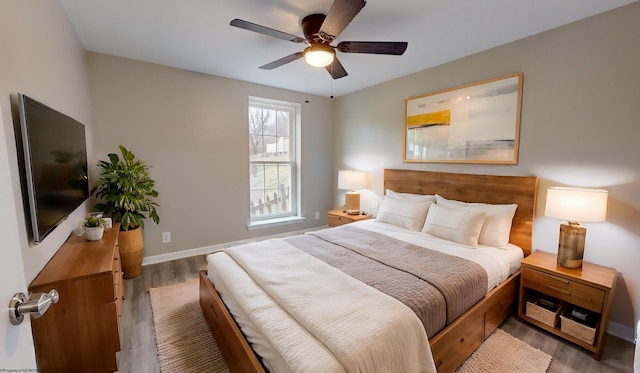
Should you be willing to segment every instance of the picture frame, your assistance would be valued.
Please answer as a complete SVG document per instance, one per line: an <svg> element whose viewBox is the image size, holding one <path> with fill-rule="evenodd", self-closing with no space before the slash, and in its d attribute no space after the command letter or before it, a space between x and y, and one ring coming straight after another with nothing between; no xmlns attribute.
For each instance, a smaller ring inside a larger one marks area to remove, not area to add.
<svg viewBox="0 0 640 373"><path fill-rule="evenodd" d="M403 144L403 162L473 163L484 164L518 164L518 154L523 79L523 73L515 73L510 75L422 95L405 99L405 118Z"/></svg>

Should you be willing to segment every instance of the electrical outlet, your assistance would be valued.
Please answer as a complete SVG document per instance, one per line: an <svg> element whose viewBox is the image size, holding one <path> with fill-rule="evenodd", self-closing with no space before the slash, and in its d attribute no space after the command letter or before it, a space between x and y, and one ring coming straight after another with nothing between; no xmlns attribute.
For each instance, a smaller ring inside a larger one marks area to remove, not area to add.
<svg viewBox="0 0 640 373"><path fill-rule="evenodd" d="M371 208L375 210L379 209L378 208L378 202L377 200L373 200L371 203Z"/></svg>
<svg viewBox="0 0 640 373"><path fill-rule="evenodd" d="M315 220L319 220L320 217L319 212L315 212Z"/></svg>
<svg viewBox="0 0 640 373"><path fill-rule="evenodd" d="M169 232L163 232L162 235L162 243L167 243L171 242L171 233Z"/></svg>

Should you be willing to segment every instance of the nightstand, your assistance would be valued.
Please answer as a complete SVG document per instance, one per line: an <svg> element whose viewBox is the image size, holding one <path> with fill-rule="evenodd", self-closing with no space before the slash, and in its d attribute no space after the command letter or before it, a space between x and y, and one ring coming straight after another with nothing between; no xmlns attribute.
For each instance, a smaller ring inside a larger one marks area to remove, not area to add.
<svg viewBox="0 0 640 373"><path fill-rule="evenodd" d="M350 215L342 210L331 210L328 214L328 226L333 227L351 223L358 221L365 220L373 218L373 215Z"/></svg>
<svg viewBox="0 0 640 373"><path fill-rule="evenodd" d="M568 269L557 265L557 256L546 252L537 251L522 260L520 291L518 314L519 318L537 326L563 338L592 352L595 360L601 359L604 336L608 322L616 280L617 273L615 269L584 262L582 268L574 269ZM534 313L536 309L531 301L541 296L556 303L560 308L556 313L556 317L553 323L545 322ZM595 327L585 325L570 315L571 311L576 308L587 311L590 317L595 323Z"/></svg>

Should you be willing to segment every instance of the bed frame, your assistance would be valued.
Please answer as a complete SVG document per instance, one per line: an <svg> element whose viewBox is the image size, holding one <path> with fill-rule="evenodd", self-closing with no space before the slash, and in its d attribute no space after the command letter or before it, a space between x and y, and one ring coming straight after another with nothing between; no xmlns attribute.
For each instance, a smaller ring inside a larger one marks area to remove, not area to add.
<svg viewBox="0 0 640 373"><path fill-rule="evenodd" d="M423 171L385 169L384 174L384 188L405 193L428 194L439 194L446 198L470 202L481 202L495 204L518 203L509 240L523 249L525 257L531 253L533 224L535 213L538 178L531 176L504 176L463 174ZM515 308L520 274L516 273L490 292L469 310L434 336L429 341L438 372L453 372L506 318ZM265 372L265 369L236 324L211 282L207 278L205 270L200 272L200 304L205 317L221 351L232 372Z"/></svg>

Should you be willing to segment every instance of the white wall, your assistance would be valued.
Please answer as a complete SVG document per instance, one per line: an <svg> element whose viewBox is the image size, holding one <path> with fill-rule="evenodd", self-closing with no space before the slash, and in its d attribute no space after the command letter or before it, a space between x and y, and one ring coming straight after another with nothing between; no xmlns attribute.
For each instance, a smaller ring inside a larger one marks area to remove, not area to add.
<svg viewBox="0 0 640 373"><path fill-rule="evenodd" d="M11 208L2 208L0 212L0 234L3 251L2 260L0 264L0 299L11 299L18 292L27 293L27 284L25 280L24 267L21 254L19 242L18 227L15 210ZM11 369L23 369L36 368L35 353L32 341L30 322L26 321L17 326L10 324L9 319L5 317L0 322L0 333L3 337L3 347L0 351L0 367ZM13 206L13 187L10 178L2 177L0 181L0 206ZM3 147L0 151L0 175L6 175L10 174L9 155ZM6 138L0 107L0 142L4 142Z"/></svg>
<svg viewBox="0 0 640 373"><path fill-rule="evenodd" d="M0 12L0 45L2 58L0 58L0 105L2 109L6 138L3 144L10 156L11 173L3 176L11 179L14 187L13 194L14 203L17 214L21 249L24 262L27 284L32 280L67 238L75 225L85 214L85 206L81 206L69 219L56 229L40 244L34 246L28 242L21 194L10 102L10 93L21 92L85 124L88 142L87 147L91 162L92 148L91 114L90 110L88 76L84 51L65 13L57 1L14 1L2 0L2 12Z"/></svg>
<svg viewBox="0 0 640 373"><path fill-rule="evenodd" d="M0 216L0 245L2 252L2 264L1 269L3 302L9 302L9 297L3 297L14 286L13 292L26 292L26 287L66 239L71 231L72 224L66 222L40 245L30 246L27 237L17 165L16 149L10 103L10 92L22 92L75 118L86 125L90 125L90 110L88 98L88 82L84 53L70 23L57 1L24 1L0 0L0 127L0 176L2 180L0 188L2 212ZM21 326L9 326L6 312L4 319L0 328L3 341L0 353L0 367L7 369L34 369L36 364L28 316ZM84 215L84 207L79 207L71 220ZM90 126L87 133L89 140L91 135Z"/></svg>
<svg viewBox="0 0 640 373"><path fill-rule="evenodd" d="M619 274L611 320L633 329L634 321L640 319L640 274L637 269L640 258L640 150L637 143L640 138L640 88L640 47L640 3L636 3L616 10L465 58L338 98L334 106L334 171L346 167L371 171L371 190L363 194L363 207L371 211L371 200L383 198L382 174L383 168L398 168L485 174L536 175L541 177L533 241L534 249L556 253L560 220L544 217L544 204L547 186L563 185L604 188L609 190L608 222L585 224L588 229L585 260L616 268ZM519 164L514 166L476 165L425 163L402 163L402 144L405 98L515 73L524 72L524 87L521 122ZM334 191L334 205L341 205L344 194Z"/></svg>

